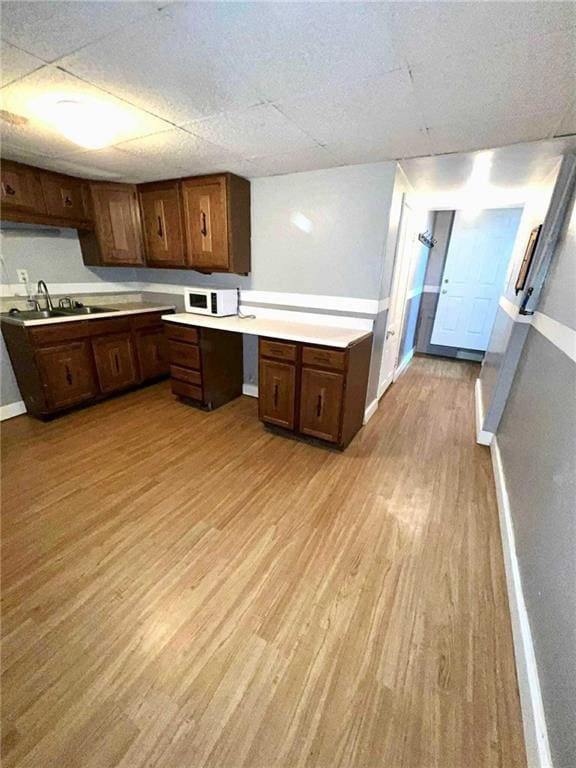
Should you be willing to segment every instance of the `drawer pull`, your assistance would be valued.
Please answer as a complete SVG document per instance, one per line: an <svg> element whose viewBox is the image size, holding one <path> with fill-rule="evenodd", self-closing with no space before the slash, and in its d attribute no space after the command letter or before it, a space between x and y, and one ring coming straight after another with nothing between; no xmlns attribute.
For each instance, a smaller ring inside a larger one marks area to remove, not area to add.
<svg viewBox="0 0 576 768"><path fill-rule="evenodd" d="M16 193L15 189L8 184L4 185L5 194L9 196L14 196Z"/></svg>
<svg viewBox="0 0 576 768"><path fill-rule="evenodd" d="M66 196L64 199L64 205L68 207L71 207L73 204L73 202L69 196Z"/></svg>

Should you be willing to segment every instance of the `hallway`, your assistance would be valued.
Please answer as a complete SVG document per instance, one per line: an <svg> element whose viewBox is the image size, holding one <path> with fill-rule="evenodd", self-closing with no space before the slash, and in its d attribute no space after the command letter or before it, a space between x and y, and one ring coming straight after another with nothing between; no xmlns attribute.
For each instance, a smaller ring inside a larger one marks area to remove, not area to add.
<svg viewBox="0 0 576 768"><path fill-rule="evenodd" d="M242 397L209 415L174 401L165 382L43 424L23 416L3 424L3 651L4 768L526 768L493 478L488 448L476 445L474 435L474 383L479 365L418 357L385 395L374 417L344 453L277 436L265 430L256 417L257 400Z"/></svg>

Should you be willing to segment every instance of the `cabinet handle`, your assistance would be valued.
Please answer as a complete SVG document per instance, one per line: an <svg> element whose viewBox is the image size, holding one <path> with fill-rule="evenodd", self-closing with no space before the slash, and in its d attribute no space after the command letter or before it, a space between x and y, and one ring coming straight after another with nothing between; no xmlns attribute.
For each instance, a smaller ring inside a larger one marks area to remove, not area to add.
<svg viewBox="0 0 576 768"><path fill-rule="evenodd" d="M317 398L317 402L316 415L319 420L322 417L323 407L324 406L323 389L318 396Z"/></svg>
<svg viewBox="0 0 576 768"><path fill-rule="evenodd" d="M9 196L14 196L16 193L15 189L8 184L4 184L3 187L4 185L5 194Z"/></svg>
<svg viewBox="0 0 576 768"><path fill-rule="evenodd" d="M162 220L160 216L159 217L158 215L157 220L158 225L157 234L159 238L163 238L163 233Z"/></svg>
<svg viewBox="0 0 576 768"><path fill-rule="evenodd" d="M277 383L275 383L273 387L273 403L275 410L278 406L278 394L279 388Z"/></svg>
<svg viewBox="0 0 576 768"><path fill-rule="evenodd" d="M116 351L114 354L114 358L116 370L116 373L119 374L120 372L120 366L118 354Z"/></svg>
<svg viewBox="0 0 576 768"><path fill-rule="evenodd" d="M201 233L204 237L207 236L208 231L207 228L206 219L206 215L204 211L201 211Z"/></svg>
<svg viewBox="0 0 576 768"><path fill-rule="evenodd" d="M73 205L73 203L70 197L68 196L67 195L64 199L64 205L69 207Z"/></svg>
<svg viewBox="0 0 576 768"><path fill-rule="evenodd" d="M67 384L72 385L73 381L73 378L72 373L68 365L66 363L65 367Z"/></svg>

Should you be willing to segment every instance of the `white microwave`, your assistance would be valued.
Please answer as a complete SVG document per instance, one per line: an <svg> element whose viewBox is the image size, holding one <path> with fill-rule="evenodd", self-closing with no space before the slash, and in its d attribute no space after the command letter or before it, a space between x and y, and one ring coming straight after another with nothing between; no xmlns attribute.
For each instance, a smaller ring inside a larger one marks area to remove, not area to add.
<svg viewBox="0 0 576 768"><path fill-rule="evenodd" d="M185 306L186 312L217 316L225 316L236 315L238 311L238 289L196 288L187 288L185 291Z"/></svg>

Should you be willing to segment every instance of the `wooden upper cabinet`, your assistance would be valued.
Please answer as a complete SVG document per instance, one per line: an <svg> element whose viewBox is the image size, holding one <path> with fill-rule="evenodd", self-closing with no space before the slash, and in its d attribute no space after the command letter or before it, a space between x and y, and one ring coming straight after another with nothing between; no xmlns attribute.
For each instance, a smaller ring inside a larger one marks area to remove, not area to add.
<svg viewBox="0 0 576 768"><path fill-rule="evenodd" d="M40 179L41 171L25 165L8 161L2 161L0 172L1 178L1 200L2 208L8 211L15 209L28 214L46 214L46 209Z"/></svg>
<svg viewBox="0 0 576 768"><path fill-rule="evenodd" d="M158 267L186 267L186 252L184 238L184 226L179 183L177 181L139 185L139 192L143 231L147 265Z"/></svg>
<svg viewBox="0 0 576 768"><path fill-rule="evenodd" d="M250 269L250 185L248 181L232 174L217 175L184 179L181 184L188 266L199 271L214 272L232 272L247 274Z"/></svg>
<svg viewBox="0 0 576 768"><path fill-rule="evenodd" d="M93 183L90 188L95 233L80 233L80 240L85 263L98 266L143 266L144 260L141 233L141 226L136 187L132 185L111 183Z"/></svg>
<svg viewBox="0 0 576 768"><path fill-rule="evenodd" d="M46 173L40 177L47 213L60 218L68 218L79 221L85 221L89 218L88 209L88 185L80 179L68 176Z"/></svg>

